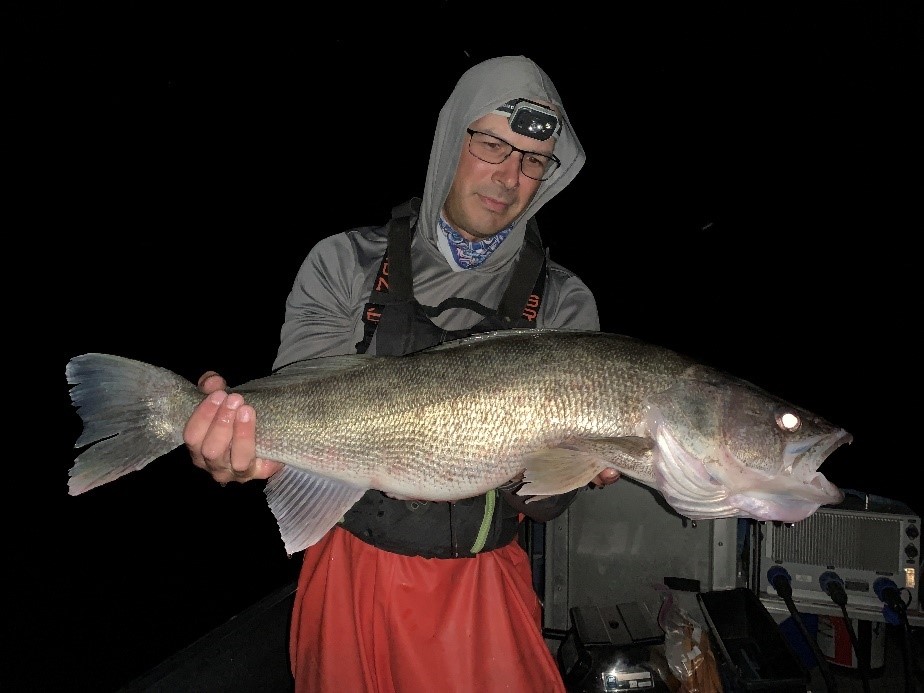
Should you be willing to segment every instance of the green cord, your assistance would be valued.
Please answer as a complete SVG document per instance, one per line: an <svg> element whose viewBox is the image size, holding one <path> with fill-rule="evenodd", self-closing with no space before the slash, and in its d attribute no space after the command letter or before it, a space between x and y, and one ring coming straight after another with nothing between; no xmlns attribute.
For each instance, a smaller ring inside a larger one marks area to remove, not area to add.
<svg viewBox="0 0 924 693"><path fill-rule="evenodd" d="M471 548L470 553L475 554L481 551L484 547L492 521L496 502L497 491L494 488L485 495L485 506L483 519L475 542Z"/></svg>

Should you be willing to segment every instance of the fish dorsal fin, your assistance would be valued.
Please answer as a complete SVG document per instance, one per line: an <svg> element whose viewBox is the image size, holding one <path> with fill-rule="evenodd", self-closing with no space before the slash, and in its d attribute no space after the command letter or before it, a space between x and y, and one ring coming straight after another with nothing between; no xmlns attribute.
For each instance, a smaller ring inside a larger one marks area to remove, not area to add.
<svg viewBox="0 0 924 693"><path fill-rule="evenodd" d="M272 476L267 483L265 489L268 504L277 521L287 554L291 555L312 545L340 521L343 516L359 499L367 489L340 482L293 467L284 466L282 470Z"/></svg>
<svg viewBox="0 0 924 693"><path fill-rule="evenodd" d="M384 356L375 356L367 354L353 354L347 355L329 356L303 360L282 367L269 376L251 380L233 389L239 392L250 392L280 388L292 384L299 384L309 380L320 379L369 366L376 359L391 358Z"/></svg>
<svg viewBox="0 0 924 693"><path fill-rule="evenodd" d="M428 348L422 351L432 352L495 341L499 341L524 336L537 336L542 334L557 333L571 334L588 333L590 331L555 328L545 328L541 329L529 328L516 328L518 329L500 330L479 333L466 337L445 342Z"/></svg>

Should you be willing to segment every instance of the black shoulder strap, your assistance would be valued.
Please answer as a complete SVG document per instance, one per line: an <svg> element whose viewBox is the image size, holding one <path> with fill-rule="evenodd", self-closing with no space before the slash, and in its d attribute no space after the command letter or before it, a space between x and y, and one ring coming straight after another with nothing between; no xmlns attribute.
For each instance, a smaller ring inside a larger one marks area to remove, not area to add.
<svg viewBox="0 0 924 693"><path fill-rule="evenodd" d="M545 263L546 257L535 219L531 218L527 223L524 244L507 288L496 309L490 309L471 299L452 297L446 299L435 307L421 305L421 309L430 317L438 315L449 308L465 308L489 318L499 321L499 327L531 326L537 314L545 284Z"/></svg>
<svg viewBox="0 0 924 693"><path fill-rule="evenodd" d="M484 316L500 320L506 326L531 326L537 316L545 286L546 256L535 218L530 218L527 223L523 247L506 290L495 310L470 299L455 297L447 298L435 307L419 304L422 311L431 318L450 308L457 307L467 308ZM411 255L411 239L413 232L409 219L419 211L420 200L415 198L392 209L392 218L387 224L388 246L375 279L369 301L363 310L364 339L355 345L358 353L366 353L380 318L382 306L388 303L414 300Z"/></svg>
<svg viewBox="0 0 924 693"><path fill-rule="evenodd" d="M382 261L388 261L388 274L387 291L393 295L396 300L413 300L413 287L411 253L411 240L412 232L409 216L394 217L388 230L388 244L386 254Z"/></svg>
<svg viewBox="0 0 924 693"><path fill-rule="evenodd" d="M387 249L381 260L379 269L374 280L370 298L363 310L364 335L362 340L355 345L357 353L366 353L379 322L383 305L390 302L409 301L413 299L412 274L410 250L411 246L411 233L410 218L419 212L420 198L412 199L392 209L392 219L386 224L387 242Z"/></svg>
<svg viewBox="0 0 924 693"><path fill-rule="evenodd" d="M544 287L546 257L537 225L534 217L528 220L523 248L508 286L497 308L498 315L505 322L513 322L523 314L524 308L529 306L535 287L539 286L539 291L535 295L535 305L533 309L537 312Z"/></svg>

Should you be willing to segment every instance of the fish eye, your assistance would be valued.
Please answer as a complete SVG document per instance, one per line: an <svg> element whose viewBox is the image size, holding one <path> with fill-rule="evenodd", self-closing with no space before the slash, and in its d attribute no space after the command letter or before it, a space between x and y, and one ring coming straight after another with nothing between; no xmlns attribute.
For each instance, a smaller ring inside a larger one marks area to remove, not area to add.
<svg viewBox="0 0 924 693"><path fill-rule="evenodd" d="M802 424L801 418L796 414L790 411L787 410L783 411L777 412L776 417L776 424L783 430L789 432L794 432L800 429Z"/></svg>

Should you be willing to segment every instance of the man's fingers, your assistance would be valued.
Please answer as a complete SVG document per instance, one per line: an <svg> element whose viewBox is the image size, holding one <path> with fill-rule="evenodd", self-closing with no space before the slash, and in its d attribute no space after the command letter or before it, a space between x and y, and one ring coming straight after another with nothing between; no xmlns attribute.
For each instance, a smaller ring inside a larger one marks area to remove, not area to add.
<svg viewBox="0 0 924 693"><path fill-rule="evenodd" d="M237 410L231 440L231 466L233 471L238 474L242 474L254 471L250 468L256 455L255 442L255 413L252 407L248 405L241 405Z"/></svg>
<svg viewBox="0 0 924 693"><path fill-rule="evenodd" d="M211 394L197 406L184 429L184 441L192 454L194 463L198 466L204 466L200 448L203 441L208 433L217 412L226 399L227 395L224 391L219 390Z"/></svg>
<svg viewBox="0 0 924 693"><path fill-rule="evenodd" d="M226 389L226 382L220 375L213 371L208 371L199 378L197 386L204 394L210 394L218 390L222 390Z"/></svg>
<svg viewBox="0 0 924 693"><path fill-rule="evenodd" d="M616 470L612 468L607 468L597 475L591 483L598 488L603 487L612 483L619 479L620 473Z"/></svg>
<svg viewBox="0 0 924 693"><path fill-rule="evenodd" d="M219 466L230 467L231 463L227 456L228 447L232 440L237 412L244 402L243 397L239 394L226 395L216 410L213 418L200 447L202 455L210 462L209 467ZM207 400L212 401L218 393L213 393Z"/></svg>
<svg viewBox="0 0 924 693"><path fill-rule="evenodd" d="M267 479L274 474L281 470L284 465L282 463L271 460L265 460L261 458L257 458L254 467L254 474L253 478L258 479Z"/></svg>

